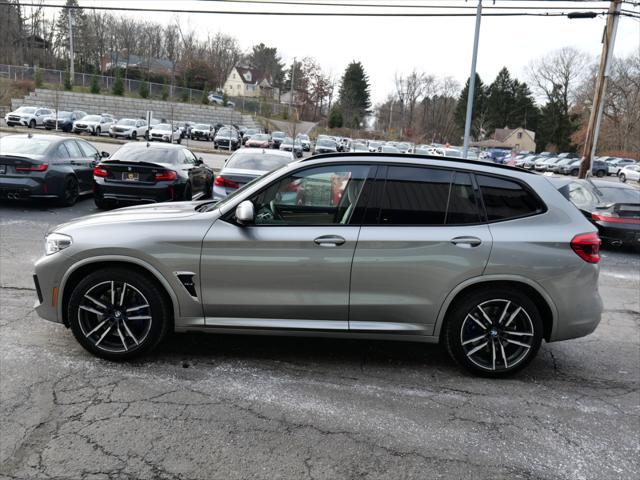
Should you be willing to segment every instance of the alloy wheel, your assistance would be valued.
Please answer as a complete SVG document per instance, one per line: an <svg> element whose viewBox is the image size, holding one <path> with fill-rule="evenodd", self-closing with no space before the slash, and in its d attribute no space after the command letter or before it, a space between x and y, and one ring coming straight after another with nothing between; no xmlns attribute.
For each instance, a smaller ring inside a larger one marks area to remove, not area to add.
<svg viewBox="0 0 640 480"><path fill-rule="evenodd" d="M122 353L135 349L144 342L148 335L152 324L151 308L147 299L137 288L123 281L103 281L88 289L82 298L78 310L78 321L82 334L98 349L112 353Z"/></svg>
<svg viewBox="0 0 640 480"><path fill-rule="evenodd" d="M464 353L470 362L482 369L488 371L497 371L511 369L521 363L529 354L534 345L535 333L533 323L530 316L524 308L513 301L504 299L492 299L478 304L467 313L460 330L460 340Z"/></svg>

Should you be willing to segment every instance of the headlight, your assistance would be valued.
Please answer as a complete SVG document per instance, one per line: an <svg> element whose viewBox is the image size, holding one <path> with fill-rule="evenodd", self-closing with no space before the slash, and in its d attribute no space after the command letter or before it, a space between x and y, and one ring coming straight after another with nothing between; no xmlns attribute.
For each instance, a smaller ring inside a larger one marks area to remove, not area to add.
<svg viewBox="0 0 640 480"><path fill-rule="evenodd" d="M50 255L57 252L62 250L68 247L72 244L72 238L66 235L58 233L51 233L45 237L45 249L46 255Z"/></svg>

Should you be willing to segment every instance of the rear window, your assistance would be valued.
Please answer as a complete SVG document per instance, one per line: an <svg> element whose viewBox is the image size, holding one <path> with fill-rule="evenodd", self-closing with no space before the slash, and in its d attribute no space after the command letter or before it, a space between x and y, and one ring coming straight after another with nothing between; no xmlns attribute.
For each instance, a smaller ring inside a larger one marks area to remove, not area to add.
<svg viewBox="0 0 640 480"><path fill-rule="evenodd" d="M166 163L182 163L183 156L180 152L181 149L170 148L170 149L154 147L148 147L142 148L136 147L132 148L125 145L118 150L110 157L109 161L114 160L137 162Z"/></svg>
<svg viewBox="0 0 640 480"><path fill-rule="evenodd" d="M518 182L490 176L482 175L475 175L480 188L486 211L488 221L496 221L512 219L542 213L546 210L544 204L531 192Z"/></svg>
<svg viewBox="0 0 640 480"><path fill-rule="evenodd" d="M604 203L640 203L640 191L634 189L610 187L604 187L598 186L598 190L601 192L600 201Z"/></svg>
<svg viewBox="0 0 640 480"><path fill-rule="evenodd" d="M51 140L35 138L21 137L8 136L0 138L0 153L4 155L16 154L31 155L39 155L43 154L51 144Z"/></svg>
<svg viewBox="0 0 640 480"><path fill-rule="evenodd" d="M285 165L293 159L288 156L269 154L244 154L235 155L231 157L225 166L225 168L245 169L250 170L270 171Z"/></svg>

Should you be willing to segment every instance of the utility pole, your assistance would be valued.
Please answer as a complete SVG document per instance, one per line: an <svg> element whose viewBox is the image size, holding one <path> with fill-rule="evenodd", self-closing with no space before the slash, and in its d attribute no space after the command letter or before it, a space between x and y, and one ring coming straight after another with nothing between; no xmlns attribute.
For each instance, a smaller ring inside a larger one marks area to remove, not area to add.
<svg viewBox="0 0 640 480"><path fill-rule="evenodd" d="M395 101L392 98L391 102L389 116L389 125L388 129L390 133L391 130L392 122L393 109L393 106Z"/></svg>
<svg viewBox="0 0 640 480"><path fill-rule="evenodd" d="M469 143L473 110L473 101L475 93L475 86L476 68L478 48L480 27L482 10L482 0L478 0L475 28L473 49L472 58L471 71L469 79L469 84L464 135L463 158L467 158Z"/></svg>
<svg viewBox="0 0 640 480"><path fill-rule="evenodd" d="M75 81L74 60L74 55L73 32L73 9L68 9L68 18L69 40L69 45L70 53L69 51L70 67L70 73L71 85L74 85Z"/></svg>
<svg viewBox="0 0 640 480"><path fill-rule="evenodd" d="M294 87L295 71L296 59L294 56L293 60L293 64L291 74L291 89L290 96L289 113L289 117L293 123L291 128L292 142L292 155L295 159L295 140L296 120L293 115L293 109L292 109L294 98Z"/></svg>
<svg viewBox="0 0 640 480"><path fill-rule="evenodd" d="M586 178L592 167L592 159L596 149L600 126L604 107L606 86L611 64L622 2L622 0L612 0L608 11L607 22L604 30L603 41L603 46L596 83L594 97L590 114L582 159L580 167L579 178Z"/></svg>
<svg viewBox="0 0 640 480"><path fill-rule="evenodd" d="M291 117L293 100L294 98L294 86L295 70L295 66L296 60L294 56L293 63L291 73L291 86L290 91L289 112L289 117Z"/></svg>

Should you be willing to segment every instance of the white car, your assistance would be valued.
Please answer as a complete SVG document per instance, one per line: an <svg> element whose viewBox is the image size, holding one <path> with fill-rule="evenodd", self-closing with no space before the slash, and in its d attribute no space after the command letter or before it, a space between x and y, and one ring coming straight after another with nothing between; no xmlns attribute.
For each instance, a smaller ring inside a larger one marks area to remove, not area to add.
<svg viewBox="0 0 640 480"><path fill-rule="evenodd" d="M48 108L23 106L5 115L5 121L8 126L26 126L30 128L34 128L38 126L44 126L44 120L49 117L56 114L54 110Z"/></svg>
<svg viewBox="0 0 640 480"><path fill-rule="evenodd" d="M115 119L110 114L103 114L99 115L88 115L79 120L75 121L73 125L73 133L87 133L99 136L103 133L108 133L111 126L115 123Z"/></svg>
<svg viewBox="0 0 640 480"><path fill-rule="evenodd" d="M222 95L216 94L209 94L208 96L208 100L210 104L221 105L219 106L224 106L224 98ZM233 101L227 100L226 105L228 107L234 108L235 107L235 103Z"/></svg>
<svg viewBox="0 0 640 480"><path fill-rule="evenodd" d="M640 165L635 164L629 165L621 169L622 170L618 173L618 177L621 182L626 182L627 180L632 181L640 182Z"/></svg>
<svg viewBox="0 0 640 480"><path fill-rule="evenodd" d="M634 165L635 161L631 159L623 158L616 158L606 163L608 164L608 175L619 175L623 168L630 165Z"/></svg>
<svg viewBox="0 0 640 480"><path fill-rule="evenodd" d="M145 139L148 131L148 129L146 121L141 119L129 119L125 118L119 120L114 124L109 127L109 136L115 138L122 137L134 140L140 137Z"/></svg>
<svg viewBox="0 0 640 480"><path fill-rule="evenodd" d="M161 123L156 125L152 126L149 132L149 140L161 141L171 143L181 143L181 132L180 128L176 127L172 127L172 125L167 123Z"/></svg>

